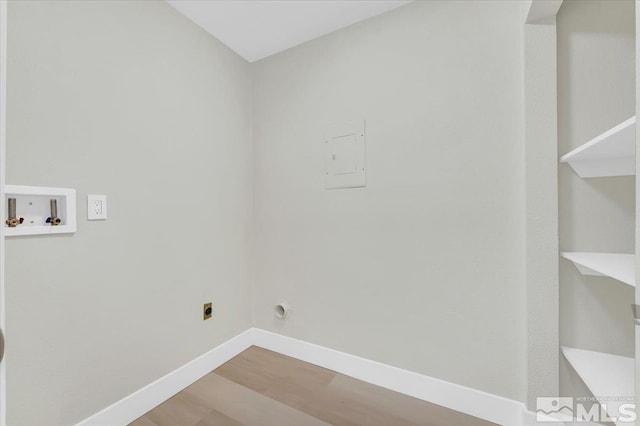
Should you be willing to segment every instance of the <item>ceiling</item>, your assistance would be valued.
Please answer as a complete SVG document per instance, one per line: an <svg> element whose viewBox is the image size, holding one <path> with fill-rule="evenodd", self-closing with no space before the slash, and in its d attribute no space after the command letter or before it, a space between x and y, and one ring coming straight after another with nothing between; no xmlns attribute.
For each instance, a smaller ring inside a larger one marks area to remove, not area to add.
<svg viewBox="0 0 640 426"><path fill-rule="evenodd" d="M411 2L406 0L225 0L167 0L168 3L247 60L253 62L313 39Z"/></svg>

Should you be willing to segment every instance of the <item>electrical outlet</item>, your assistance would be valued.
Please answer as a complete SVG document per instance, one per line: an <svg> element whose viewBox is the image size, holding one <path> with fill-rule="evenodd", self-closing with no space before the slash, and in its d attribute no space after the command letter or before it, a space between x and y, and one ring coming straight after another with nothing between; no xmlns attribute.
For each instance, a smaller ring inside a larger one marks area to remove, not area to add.
<svg viewBox="0 0 640 426"><path fill-rule="evenodd" d="M211 318L212 316L212 304L210 301L209 303L205 303L203 306L203 320L206 320Z"/></svg>
<svg viewBox="0 0 640 426"><path fill-rule="evenodd" d="M90 205L91 213L96 216L99 216L103 214L103 207L102 200L96 199L92 199L90 203Z"/></svg>
<svg viewBox="0 0 640 426"><path fill-rule="evenodd" d="M106 195L88 195L87 210L87 216L88 220L107 220L107 199Z"/></svg>

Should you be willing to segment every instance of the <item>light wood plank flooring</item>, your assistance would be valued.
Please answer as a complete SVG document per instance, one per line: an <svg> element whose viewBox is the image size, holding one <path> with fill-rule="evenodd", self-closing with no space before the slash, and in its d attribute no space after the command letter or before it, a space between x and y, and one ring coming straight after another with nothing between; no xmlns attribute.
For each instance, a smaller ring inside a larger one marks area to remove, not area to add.
<svg viewBox="0 0 640 426"><path fill-rule="evenodd" d="M133 426L236 426L241 425L256 426L357 425L378 426L425 425L434 426L485 426L491 423L392 391L372 385L326 369L257 347L251 347L132 423Z"/></svg>

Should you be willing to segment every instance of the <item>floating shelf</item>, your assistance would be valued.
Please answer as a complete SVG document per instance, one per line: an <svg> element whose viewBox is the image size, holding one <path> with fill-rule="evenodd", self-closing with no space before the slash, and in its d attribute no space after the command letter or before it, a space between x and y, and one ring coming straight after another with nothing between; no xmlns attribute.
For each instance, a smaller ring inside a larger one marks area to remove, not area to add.
<svg viewBox="0 0 640 426"><path fill-rule="evenodd" d="M5 185L5 200L3 201L6 205L8 198L15 198L17 205L17 216L24 219L22 223L16 227L8 227L4 222L6 218L2 218L2 226L4 226L4 232L7 237L30 235L42 235L68 233L76 233L76 189L10 185ZM58 213L62 223L57 226L52 226L46 222L50 212L49 200L57 199Z"/></svg>
<svg viewBox="0 0 640 426"><path fill-rule="evenodd" d="M631 286L635 287L636 283L635 270L635 255L629 254L596 253L574 252L562 252L561 256L573 262L577 268L583 275L600 276L607 276L613 278Z"/></svg>
<svg viewBox="0 0 640 426"><path fill-rule="evenodd" d="M618 416L620 404L633 403L635 392L635 362L634 358L603 353L562 346L561 349L564 356L587 386L595 397L611 398L613 399L603 402L606 406L607 413L611 417ZM615 401L612 397L631 398L631 401ZM621 425L630 423L615 423Z"/></svg>
<svg viewBox="0 0 640 426"><path fill-rule="evenodd" d="M634 116L561 157L560 162L569 164L580 177L585 178L596 177L619 176L635 175L635 131L636 117Z"/></svg>

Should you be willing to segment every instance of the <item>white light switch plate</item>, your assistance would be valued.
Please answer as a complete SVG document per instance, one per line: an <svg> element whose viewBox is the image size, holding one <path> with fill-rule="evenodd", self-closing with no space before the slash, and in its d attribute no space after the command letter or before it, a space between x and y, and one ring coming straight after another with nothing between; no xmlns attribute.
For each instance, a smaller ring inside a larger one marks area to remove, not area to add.
<svg viewBox="0 0 640 426"><path fill-rule="evenodd" d="M87 209L88 215L88 220L107 220L107 195L88 195Z"/></svg>

